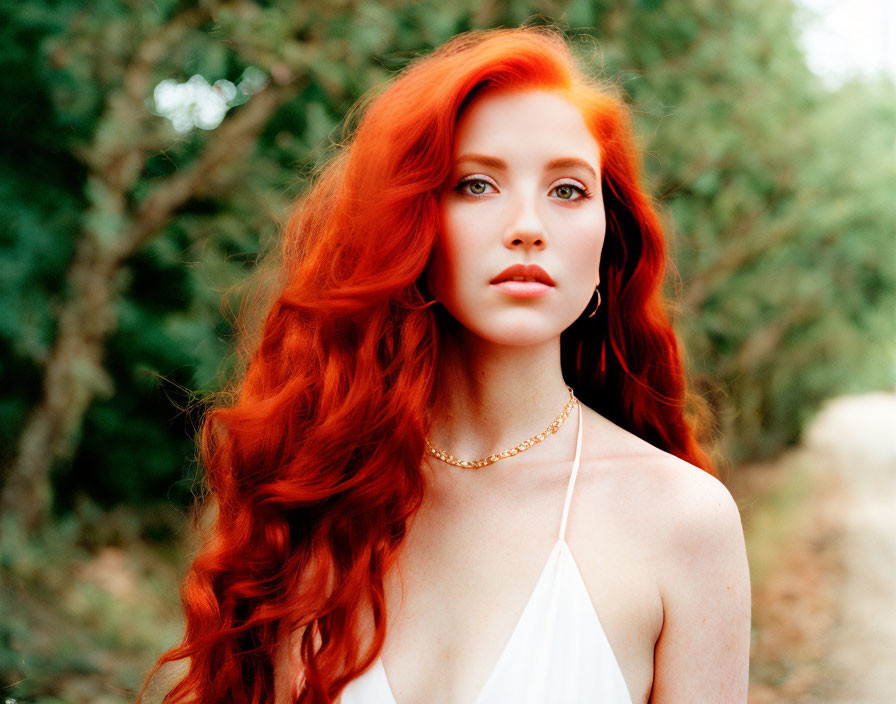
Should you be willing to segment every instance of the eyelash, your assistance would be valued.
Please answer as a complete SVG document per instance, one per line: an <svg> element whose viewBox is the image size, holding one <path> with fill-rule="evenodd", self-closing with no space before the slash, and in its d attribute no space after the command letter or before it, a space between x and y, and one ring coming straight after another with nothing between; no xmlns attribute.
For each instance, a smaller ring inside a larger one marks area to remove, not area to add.
<svg viewBox="0 0 896 704"><path fill-rule="evenodd" d="M458 183L454 190L460 192L464 195L475 198L480 197L485 194L474 194L462 191L463 187L471 183L475 183L479 182L484 183L494 188L494 185L484 179L474 177L465 179ZM578 185L571 183L561 183L556 185L553 190L562 186L567 186L579 192L582 197L577 199L560 199L573 202L573 201L586 199L591 197L591 192L587 187Z"/></svg>

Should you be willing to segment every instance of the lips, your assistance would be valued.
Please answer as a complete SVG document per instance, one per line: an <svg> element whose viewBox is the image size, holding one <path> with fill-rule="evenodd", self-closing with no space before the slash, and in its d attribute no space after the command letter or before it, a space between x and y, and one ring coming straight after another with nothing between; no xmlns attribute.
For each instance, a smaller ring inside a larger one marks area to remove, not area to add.
<svg viewBox="0 0 896 704"><path fill-rule="evenodd" d="M555 283L543 268L535 264L514 264L504 270L491 280L489 284L496 284L508 281L535 282L550 286L555 286Z"/></svg>

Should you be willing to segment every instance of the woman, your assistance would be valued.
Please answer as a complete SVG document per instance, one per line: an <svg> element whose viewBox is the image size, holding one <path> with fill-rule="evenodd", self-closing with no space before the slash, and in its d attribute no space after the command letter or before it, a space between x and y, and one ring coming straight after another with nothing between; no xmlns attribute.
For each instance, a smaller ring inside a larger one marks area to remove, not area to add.
<svg viewBox="0 0 896 704"><path fill-rule="evenodd" d="M209 412L202 434L203 460L217 515L183 585L186 637L159 662L188 661L190 667L165 701L411 703L424 702L746 702L750 606L749 581L738 508L711 471L685 415L686 392L679 350L660 297L665 253L657 215L639 185L636 154L626 107L612 91L589 80L576 66L561 35L552 30L525 28L463 34L410 66L369 104L350 142L324 169L286 228L279 288L232 404Z"/></svg>

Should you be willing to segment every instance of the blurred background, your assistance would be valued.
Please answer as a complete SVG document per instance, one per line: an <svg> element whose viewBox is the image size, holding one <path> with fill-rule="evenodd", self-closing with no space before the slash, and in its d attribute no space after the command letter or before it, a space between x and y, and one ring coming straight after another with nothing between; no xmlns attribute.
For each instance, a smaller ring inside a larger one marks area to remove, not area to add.
<svg viewBox="0 0 896 704"><path fill-rule="evenodd" d="M0 7L0 484L2 491L0 574L0 695L24 702L130 702L154 660L181 636L178 584L193 549L188 519L195 489L194 433L206 394L220 388L232 369L233 311L260 252L270 247L311 170L341 138L342 120L353 102L418 56L466 29L550 23L566 28L576 52L594 71L621 84L635 112L648 183L663 209L674 264L668 283L695 390L706 398L719 425L714 445L744 519L754 590L751 702L895 702L896 635L896 5L888 0L464 0L200 1L154 0L1 0Z"/></svg>

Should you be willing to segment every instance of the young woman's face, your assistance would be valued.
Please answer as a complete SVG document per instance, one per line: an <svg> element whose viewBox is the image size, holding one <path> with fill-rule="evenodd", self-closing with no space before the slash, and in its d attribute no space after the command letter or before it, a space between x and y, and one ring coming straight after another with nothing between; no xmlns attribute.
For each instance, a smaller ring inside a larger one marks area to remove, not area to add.
<svg viewBox="0 0 896 704"><path fill-rule="evenodd" d="M440 199L442 230L427 269L429 290L466 329L483 338L504 345L536 345L558 336L585 310L599 281L599 263L606 227L600 180L600 150L578 110L556 92L513 90L486 94L474 100L461 117L455 139L452 176ZM525 268L506 272L514 264Z"/></svg>

